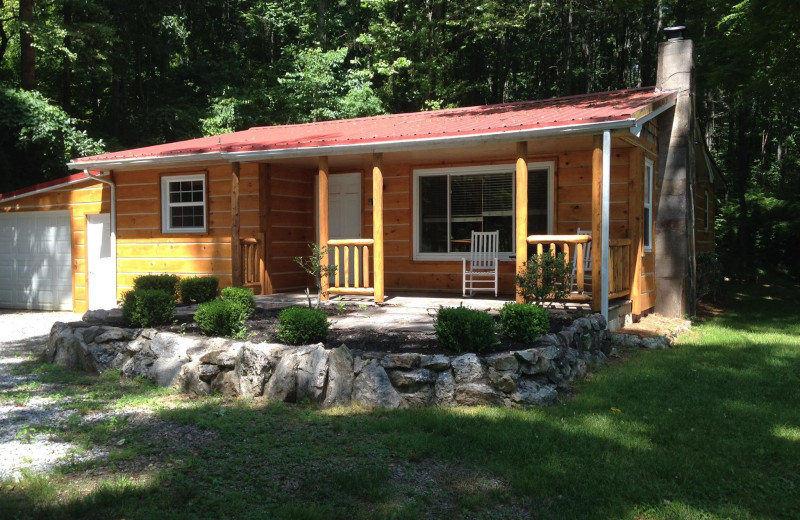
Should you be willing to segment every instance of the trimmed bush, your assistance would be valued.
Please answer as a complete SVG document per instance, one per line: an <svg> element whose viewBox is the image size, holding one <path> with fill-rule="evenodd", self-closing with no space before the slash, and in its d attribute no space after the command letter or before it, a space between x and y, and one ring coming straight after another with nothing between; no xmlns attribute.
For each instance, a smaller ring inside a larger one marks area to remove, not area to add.
<svg viewBox="0 0 800 520"><path fill-rule="evenodd" d="M198 303L208 302L216 298L218 291L218 278L211 276L207 277L193 277L181 279L178 283L177 287L180 298L183 303L189 303L193 302Z"/></svg>
<svg viewBox="0 0 800 520"><path fill-rule="evenodd" d="M122 314L123 320L130 325L138 327L148 327L172 323L175 316L176 302L174 296L162 290L152 289L138 289L126 292L123 297Z"/></svg>
<svg viewBox="0 0 800 520"><path fill-rule="evenodd" d="M143 289L148 290L161 290L171 295L175 295L179 278L177 275L163 274L154 275L153 273L148 275L141 275L135 278L134 277L133 288L135 290L139 290Z"/></svg>
<svg viewBox="0 0 800 520"><path fill-rule="evenodd" d="M542 255L535 254L530 257L523 272L515 277L517 292L523 297L524 301L529 303L533 302L540 306L544 306L545 300L550 299L556 302L561 302L570 291L573 262L567 262L563 253L559 253L554 257L549 250L545 250Z"/></svg>
<svg viewBox="0 0 800 520"><path fill-rule="evenodd" d="M235 287L227 287L221 291L221 299L224 300L237 302L247 310L247 317L251 316L255 311L255 303L253 291L249 288Z"/></svg>
<svg viewBox="0 0 800 520"><path fill-rule="evenodd" d="M219 299L200 304L194 318L203 333L209 336L221 336L242 339L246 337L247 331L245 323L250 314L248 308L237 301Z"/></svg>
<svg viewBox="0 0 800 520"><path fill-rule="evenodd" d="M320 310L301 307L289 307L280 312L277 337L281 342L292 345L298 345L307 344L325 341L327 337L329 325L327 320L327 316L324 312Z"/></svg>
<svg viewBox="0 0 800 520"><path fill-rule="evenodd" d="M540 307L522 303L506 303L501 309L499 313L500 319L500 330L506 336L518 342L530 342L549 331L549 320L547 311Z"/></svg>
<svg viewBox="0 0 800 520"><path fill-rule="evenodd" d="M436 337L442 347L459 352L471 352L478 353L498 343L496 335L496 323L492 316L487 313L459 306L461 307L440 307L434 322Z"/></svg>

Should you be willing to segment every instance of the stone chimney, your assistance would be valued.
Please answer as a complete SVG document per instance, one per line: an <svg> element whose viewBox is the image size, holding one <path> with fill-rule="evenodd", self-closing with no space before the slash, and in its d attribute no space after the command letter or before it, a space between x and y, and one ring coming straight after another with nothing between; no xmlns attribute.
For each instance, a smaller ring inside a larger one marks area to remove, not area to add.
<svg viewBox="0 0 800 520"><path fill-rule="evenodd" d="M677 91L677 104L658 118L658 140L659 150L657 183L658 197L654 238L656 293L655 311L666 316L676 317L695 314L696 300L695 269L694 207L695 167L694 147L695 93L694 70L694 46L692 41L684 38L685 26L665 28L668 41L659 44L656 89Z"/></svg>

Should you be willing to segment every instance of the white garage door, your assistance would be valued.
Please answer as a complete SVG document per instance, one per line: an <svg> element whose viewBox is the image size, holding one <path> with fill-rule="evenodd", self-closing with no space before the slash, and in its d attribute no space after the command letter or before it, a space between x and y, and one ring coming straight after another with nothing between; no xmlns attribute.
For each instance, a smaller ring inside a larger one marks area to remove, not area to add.
<svg viewBox="0 0 800 520"><path fill-rule="evenodd" d="M53 310L72 310L72 294L70 220L69 212L20 212L0 214L0 308L11 308Z"/></svg>

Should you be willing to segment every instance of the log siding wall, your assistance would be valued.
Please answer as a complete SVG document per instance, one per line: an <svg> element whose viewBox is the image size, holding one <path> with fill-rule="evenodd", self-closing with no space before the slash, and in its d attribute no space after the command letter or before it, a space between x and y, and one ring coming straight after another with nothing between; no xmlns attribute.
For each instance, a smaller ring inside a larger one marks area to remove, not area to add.
<svg viewBox="0 0 800 520"><path fill-rule="evenodd" d="M231 205L230 198L232 173L229 164L204 169L156 170L116 173L115 178L117 185L117 267L118 297L131 288L135 277L144 274L170 273L182 276L211 275L219 277L221 288L231 285ZM161 233L161 176L206 173L207 231L203 233ZM243 164L241 168L241 188L240 217L242 238L257 236L260 224L259 212L258 167L254 164Z"/></svg>

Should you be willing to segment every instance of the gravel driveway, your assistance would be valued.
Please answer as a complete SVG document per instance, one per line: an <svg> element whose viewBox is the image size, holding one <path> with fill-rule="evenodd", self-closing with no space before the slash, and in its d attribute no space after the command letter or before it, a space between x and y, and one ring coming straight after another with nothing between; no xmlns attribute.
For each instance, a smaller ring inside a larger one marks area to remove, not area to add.
<svg viewBox="0 0 800 520"><path fill-rule="evenodd" d="M48 396L57 390L56 385L39 385L35 374L15 374L15 369L25 361L36 358L45 348L50 329L56 321L78 321L82 315L69 312L42 312L7 310L0 310L0 454L0 480L10 477L18 479L21 469L44 470L52 468L56 463L69 455L73 446L66 443L53 442L47 433L36 433L36 428L57 426L68 418L71 412L60 409L60 402Z"/></svg>

